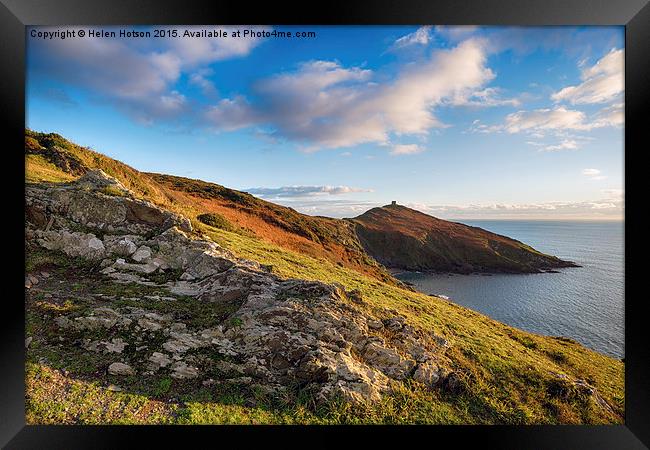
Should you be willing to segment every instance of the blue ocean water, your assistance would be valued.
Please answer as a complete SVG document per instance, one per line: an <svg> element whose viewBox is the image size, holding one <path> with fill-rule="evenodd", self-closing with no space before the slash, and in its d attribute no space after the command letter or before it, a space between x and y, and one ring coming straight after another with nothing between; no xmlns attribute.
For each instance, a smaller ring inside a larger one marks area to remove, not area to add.
<svg viewBox="0 0 650 450"><path fill-rule="evenodd" d="M430 294L441 294L449 297L451 301L482 313L507 324L532 332L546 335L570 337L588 347L603 353L620 358L624 357L624 222L535 221L485 220L462 222L519 240L545 253L576 262L583 267L562 269L557 273L514 275L458 275L407 273L398 274L398 278L413 283L418 290Z"/></svg>

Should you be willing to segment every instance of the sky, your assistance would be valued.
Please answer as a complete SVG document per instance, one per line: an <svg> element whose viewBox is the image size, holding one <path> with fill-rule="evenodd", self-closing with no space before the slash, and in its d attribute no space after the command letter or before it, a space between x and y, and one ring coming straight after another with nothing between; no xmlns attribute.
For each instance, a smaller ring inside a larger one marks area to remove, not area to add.
<svg viewBox="0 0 650 450"><path fill-rule="evenodd" d="M57 133L143 171L165 173L218 183L314 215L352 218L370 208L394 201L444 219L622 220L624 212L623 172L624 160L624 27L330 26L244 26L86 27L33 27L28 29L27 54L26 127L37 131ZM115 32L115 36L98 36L98 31ZM220 37L203 36L204 32L222 33ZM312 32L311 36L294 37L299 32Z"/></svg>

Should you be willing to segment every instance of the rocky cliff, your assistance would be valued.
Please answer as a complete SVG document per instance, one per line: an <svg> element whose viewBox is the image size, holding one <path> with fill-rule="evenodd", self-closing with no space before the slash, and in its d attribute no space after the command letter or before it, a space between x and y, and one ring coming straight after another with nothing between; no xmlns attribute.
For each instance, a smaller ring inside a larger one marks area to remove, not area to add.
<svg viewBox="0 0 650 450"><path fill-rule="evenodd" d="M31 185L26 188L27 244L97 263L98 271L92 277L104 283L131 283L166 290L163 301L159 294L154 300L173 303L182 295L185 301L232 311L204 328L191 326L181 315L153 310L144 297L136 306L124 306L121 298L93 297L82 309L52 318L62 339L88 351L108 355L104 369L108 375L152 377L163 372L177 379L196 380L196 385L230 382L250 384L277 394L294 384L310 392L320 402L336 397L356 402L378 401L395 381L415 380L431 388L453 382L453 373L445 367L448 342L443 336L419 333L397 313L382 321L365 308L363 299L339 285L312 281L278 278L256 262L237 258L214 242L192 235L190 221L137 198L116 180L99 171L88 173L75 182L54 186ZM65 298L69 285L58 286L51 280L37 285L55 299Z"/></svg>
<svg viewBox="0 0 650 450"><path fill-rule="evenodd" d="M378 208L374 208L355 218L350 220L356 224L356 232L365 250L373 257L388 268L406 270L460 273L487 272L532 273L567 267L577 267L575 263L544 254L516 240L490 232L480 228L443 220L400 205L393 204Z"/></svg>

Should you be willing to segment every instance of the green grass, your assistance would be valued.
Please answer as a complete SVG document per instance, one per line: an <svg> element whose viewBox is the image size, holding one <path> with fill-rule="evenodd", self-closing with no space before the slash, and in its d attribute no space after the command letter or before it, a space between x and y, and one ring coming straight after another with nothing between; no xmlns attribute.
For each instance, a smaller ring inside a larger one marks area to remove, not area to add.
<svg viewBox="0 0 650 450"><path fill-rule="evenodd" d="M218 229L224 229L222 230L232 231L234 227L226 218L219 214L215 213L205 213L197 216L197 220L205 224Z"/></svg>
<svg viewBox="0 0 650 450"><path fill-rule="evenodd" d="M31 183L38 182L68 182L74 180L76 177L63 171L40 155L26 155L26 181Z"/></svg>
<svg viewBox="0 0 650 450"><path fill-rule="evenodd" d="M27 387L27 422L31 424L131 424L147 423L166 424L418 424L452 424L473 423L472 418L463 414L430 393L423 392L421 387L397 387L393 395L385 397L381 403L372 407L351 405L345 402L337 401L314 408L307 398L292 399L284 403L280 400L273 401L259 393L253 406L237 387L231 386L214 389L203 389L179 397L173 386L179 381L166 377L149 383L153 385L152 390L136 393L130 388L125 388L125 380L119 380L121 392L107 390L108 382L91 381L63 375L61 371L42 364L28 362L26 375ZM170 394L177 395L171 401Z"/></svg>
<svg viewBox="0 0 650 450"><path fill-rule="evenodd" d="M27 394L26 407L26 422L32 424L117 424L170 423L178 407L137 394L108 391L97 383L73 379L62 376L59 372L41 364L27 363L26 368Z"/></svg>
<svg viewBox="0 0 650 450"><path fill-rule="evenodd" d="M100 192L104 193L105 195L114 196L125 197L126 193L122 190L113 185L108 185L101 189Z"/></svg>

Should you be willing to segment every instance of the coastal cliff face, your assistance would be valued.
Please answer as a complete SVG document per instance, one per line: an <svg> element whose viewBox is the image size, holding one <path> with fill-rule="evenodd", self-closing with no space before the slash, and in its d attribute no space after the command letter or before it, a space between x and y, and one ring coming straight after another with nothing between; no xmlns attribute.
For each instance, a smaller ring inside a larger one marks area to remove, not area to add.
<svg viewBox="0 0 650 450"><path fill-rule="evenodd" d="M567 267L576 267L575 263L544 254L516 240L490 232L480 228L442 220L400 205L392 204L378 208L374 208L351 220L356 226L356 232L362 245L368 254L385 266L392 269L461 273L484 272L533 273Z"/></svg>
<svg viewBox="0 0 650 450"><path fill-rule="evenodd" d="M569 339L526 333L439 298L407 290L400 285L308 253L295 252L214 217L214 210L177 195L155 179L99 154L78 148L56 136L32 134L26 142L27 163L25 211L26 412L28 424L79 423L510 423L622 423L624 407L623 362L592 351Z"/></svg>

